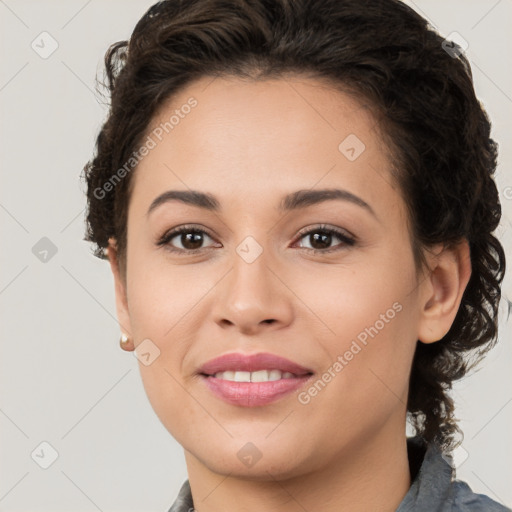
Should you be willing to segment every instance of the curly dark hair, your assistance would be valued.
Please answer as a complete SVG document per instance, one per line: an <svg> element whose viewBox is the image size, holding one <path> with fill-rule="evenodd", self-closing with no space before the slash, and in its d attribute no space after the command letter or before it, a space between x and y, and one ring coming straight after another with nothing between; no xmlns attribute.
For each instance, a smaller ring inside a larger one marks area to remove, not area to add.
<svg viewBox="0 0 512 512"><path fill-rule="evenodd" d="M94 255L105 259L109 238L116 240L122 270L125 264L127 211L131 194L132 172L125 171L114 185L112 179L139 146L157 109L192 81L207 76L261 80L297 74L325 81L370 105L390 154L395 179L408 210L411 241L417 269L425 266L424 250L440 242L448 246L466 239L469 243L472 272L455 319L448 333L441 340L426 345L418 340L411 371L407 408L408 418L419 436L448 450L455 448L455 433L462 434L454 414L454 403L449 394L453 382L463 377L497 341L498 312L506 261L503 247L493 233L502 217L499 196L493 177L496 168L497 144L490 136L490 121L475 94L470 66L460 48L447 43L419 14L398 0L164 0L152 6L138 22L129 41L113 43L105 54L106 82L111 99L109 114L97 137L95 157L84 166L88 203L86 240L95 243Z"/></svg>

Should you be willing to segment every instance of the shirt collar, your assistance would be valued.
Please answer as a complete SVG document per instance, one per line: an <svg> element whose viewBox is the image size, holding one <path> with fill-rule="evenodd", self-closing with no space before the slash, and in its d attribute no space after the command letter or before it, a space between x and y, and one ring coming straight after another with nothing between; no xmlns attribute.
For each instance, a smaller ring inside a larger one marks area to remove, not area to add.
<svg viewBox="0 0 512 512"><path fill-rule="evenodd" d="M454 470L448 459L436 444L432 443L427 444L419 437L407 438L408 456L412 474L414 470L414 459L422 458L420 466L416 473L411 475L412 482L409 490L395 512L402 512L415 511L442 512L450 501L452 480L454 475Z"/></svg>

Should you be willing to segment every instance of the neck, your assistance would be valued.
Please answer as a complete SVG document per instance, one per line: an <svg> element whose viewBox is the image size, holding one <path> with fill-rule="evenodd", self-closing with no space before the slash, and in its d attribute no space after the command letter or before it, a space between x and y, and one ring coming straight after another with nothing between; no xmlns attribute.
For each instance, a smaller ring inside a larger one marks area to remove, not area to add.
<svg viewBox="0 0 512 512"><path fill-rule="evenodd" d="M240 478L233 472L227 475L214 473L189 452L185 451L188 475L194 502L194 509L198 512L224 512L228 511L253 512L264 510L271 512L303 512L307 510L321 510L325 512L344 510L359 512L370 510L377 512L395 512L409 489L411 483L406 440L403 428L400 435L396 435L397 429L392 437L381 430L376 437L357 439L335 456L329 464L290 478L282 479L269 468L268 479L252 480L248 477Z"/></svg>

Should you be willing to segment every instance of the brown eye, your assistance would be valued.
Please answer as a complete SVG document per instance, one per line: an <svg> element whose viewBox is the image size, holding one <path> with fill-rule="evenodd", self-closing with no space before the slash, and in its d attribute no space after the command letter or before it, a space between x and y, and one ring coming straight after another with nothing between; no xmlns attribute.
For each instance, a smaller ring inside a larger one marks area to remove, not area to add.
<svg viewBox="0 0 512 512"><path fill-rule="evenodd" d="M201 246L205 241L205 237L211 239L212 239L204 230L193 227L183 226L165 233L161 239L157 243L158 246L165 246L169 251L178 252L193 253L205 248Z"/></svg>
<svg viewBox="0 0 512 512"><path fill-rule="evenodd" d="M183 248L191 250L199 249L203 242L203 236L201 232L195 231L187 233L182 233L178 235Z"/></svg>
<svg viewBox="0 0 512 512"><path fill-rule="evenodd" d="M354 239L343 232L337 229L321 226L302 233L299 239L306 239L310 241L311 247L302 247L317 253L327 253L342 249L345 246L352 246L356 243ZM343 242L332 248L330 246L332 242L337 239Z"/></svg>
<svg viewBox="0 0 512 512"><path fill-rule="evenodd" d="M192 226L182 226L165 233L157 243L158 246L164 246L168 251L184 254L193 254L207 248L202 245L205 243L205 237L213 241L213 239L205 230ZM315 253L330 253L356 244L356 240L340 230L323 226L320 226L301 233L299 240L304 239L309 240L311 247L300 247ZM329 247L336 239L341 242L333 247Z"/></svg>

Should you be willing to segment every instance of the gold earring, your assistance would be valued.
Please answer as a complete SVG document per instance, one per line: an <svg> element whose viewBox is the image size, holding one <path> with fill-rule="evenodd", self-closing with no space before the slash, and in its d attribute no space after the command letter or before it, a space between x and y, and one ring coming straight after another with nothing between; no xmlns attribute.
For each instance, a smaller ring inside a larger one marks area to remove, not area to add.
<svg viewBox="0 0 512 512"><path fill-rule="evenodd" d="M128 336L124 333L122 333L120 340L120 348L126 351L133 351L134 349L133 345L130 340Z"/></svg>

